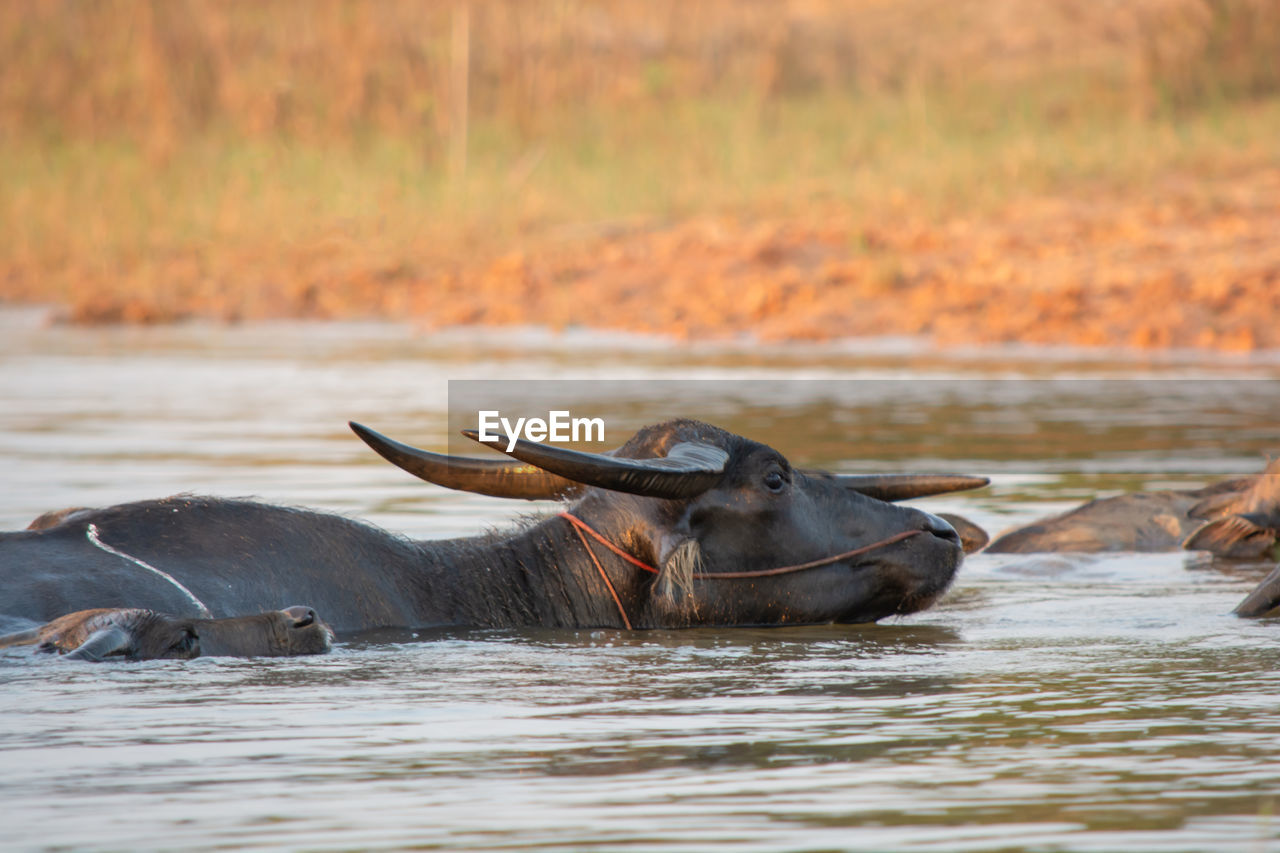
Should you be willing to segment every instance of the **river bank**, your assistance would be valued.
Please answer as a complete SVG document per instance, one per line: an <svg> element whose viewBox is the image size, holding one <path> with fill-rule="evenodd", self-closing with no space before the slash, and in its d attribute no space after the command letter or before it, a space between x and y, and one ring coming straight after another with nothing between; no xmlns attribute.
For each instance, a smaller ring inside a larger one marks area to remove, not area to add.
<svg viewBox="0 0 1280 853"><path fill-rule="evenodd" d="M893 335L921 335L941 346L1007 342L1094 347L1187 348L1232 352L1280 348L1280 242L1280 169L1253 169L1210 178L1167 176L1137 193L1105 189L1025 198L990 211L932 219L908 208L876 224L834 203L800 214L701 215L675 222L638 221L560 230L512 252L470 258L461 250L413 259L335 232L323 239L211 249L164 250L130 259L66 258L61 270L9 263L0 293L11 302L55 301L65 322L157 324L198 318L232 322L279 318L395 319L434 329L460 325L585 328L659 334L685 340L752 338L773 342Z"/></svg>

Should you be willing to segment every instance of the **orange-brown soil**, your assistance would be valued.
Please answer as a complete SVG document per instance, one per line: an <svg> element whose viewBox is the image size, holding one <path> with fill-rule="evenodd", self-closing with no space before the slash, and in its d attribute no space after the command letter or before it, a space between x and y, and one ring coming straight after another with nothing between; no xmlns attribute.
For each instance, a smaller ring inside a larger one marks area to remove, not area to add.
<svg viewBox="0 0 1280 853"><path fill-rule="evenodd" d="M434 257L417 256L410 250L373 253L338 237L322 245L241 247L148 258L121 270L68 265L56 271L12 268L0 278L0 297L39 299L41 278L52 273L66 283L66 318L75 323L162 322L191 317L231 319L382 317L413 320L426 326L527 324L624 330L703 340L749 334L765 340L823 340L849 336L926 335L943 345L1010 341L1091 346L1188 347L1233 351L1280 347L1280 170L1272 169L1213 179L1168 179L1148 187L1021 200L993 213L932 222L907 210L869 225L865 216L846 210L782 217L703 217L673 224L599 229L593 236L534 240L523 250L476 261L434 248Z"/></svg>

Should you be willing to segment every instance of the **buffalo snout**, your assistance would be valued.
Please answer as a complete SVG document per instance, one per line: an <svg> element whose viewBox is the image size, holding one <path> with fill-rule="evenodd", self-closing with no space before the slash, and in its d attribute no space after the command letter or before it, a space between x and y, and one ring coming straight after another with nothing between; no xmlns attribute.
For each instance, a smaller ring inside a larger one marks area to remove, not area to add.
<svg viewBox="0 0 1280 853"><path fill-rule="evenodd" d="M284 613L293 620L292 625L293 628L303 628L311 625L316 621L317 617L315 610L309 607L301 606L292 606L284 609Z"/></svg>

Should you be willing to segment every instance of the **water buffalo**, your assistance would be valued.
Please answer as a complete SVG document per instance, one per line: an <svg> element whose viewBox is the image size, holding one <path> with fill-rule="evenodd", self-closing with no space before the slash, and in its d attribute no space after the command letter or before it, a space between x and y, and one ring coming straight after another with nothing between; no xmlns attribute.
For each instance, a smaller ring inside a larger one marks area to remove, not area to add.
<svg viewBox="0 0 1280 853"><path fill-rule="evenodd" d="M18 645L36 645L38 651L63 653L68 659L100 661L112 655L135 661L166 658L189 659L201 656L227 656L242 657L326 654L332 647L333 631L307 606L293 606L285 609L250 615L217 619L178 617L145 609L99 608L74 612L57 618L41 627L0 637L0 648Z"/></svg>
<svg viewBox="0 0 1280 853"><path fill-rule="evenodd" d="M142 607L187 616L214 617L255 613L288 600L312 601L340 633L383 627L469 626L656 627L864 622L925 609L948 587L962 559L960 540L952 526L933 515L889 501L981 486L985 479L947 475L840 476L794 468L774 449L702 422L680 419L643 429L617 450L598 455L520 440L503 459L466 459L420 451L353 423L356 433L384 457L418 476L447 487L503 497L572 500L567 512L535 519L506 532L446 541L412 541L346 517L239 500L186 496L67 512L42 529L0 534L0 612L38 621L90 606ZM506 436L491 444L507 453Z"/></svg>
<svg viewBox="0 0 1280 853"><path fill-rule="evenodd" d="M1262 474L1220 482L1202 489L1156 491L1095 500L1069 512L1003 534L988 546L986 551L996 553L1136 551L1207 550L1219 556L1235 558L1262 558L1273 552L1280 534L1280 459L1270 461Z"/></svg>
<svg viewBox="0 0 1280 853"><path fill-rule="evenodd" d="M985 549L994 553L1135 551L1150 552L1185 549L1208 551L1219 557L1242 559L1276 558L1280 538L1280 459L1271 460L1261 474L1225 481L1197 490L1173 490L1131 494L1092 501L1067 513L1004 533ZM1233 611L1247 618L1268 615L1280 605L1280 568L1275 570Z"/></svg>

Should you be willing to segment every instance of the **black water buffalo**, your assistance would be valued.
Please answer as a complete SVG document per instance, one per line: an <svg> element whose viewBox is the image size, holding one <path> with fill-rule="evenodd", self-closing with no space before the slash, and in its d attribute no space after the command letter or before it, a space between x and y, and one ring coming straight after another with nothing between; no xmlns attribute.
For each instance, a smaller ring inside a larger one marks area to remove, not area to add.
<svg viewBox="0 0 1280 853"><path fill-rule="evenodd" d="M1239 559L1276 558L1280 534L1280 458L1269 462L1262 474L1224 481L1197 490L1173 490L1131 494L1092 501L1067 513L1004 533L985 549L994 553L1135 551L1146 552L1186 550L1208 551L1219 557ZM1268 615L1280 605L1280 568L1275 569L1234 611L1238 616L1253 617Z"/></svg>
<svg viewBox="0 0 1280 853"><path fill-rule="evenodd" d="M60 652L68 659L100 661L112 656L130 660L187 659L203 656L263 657L323 654L331 650L334 634L309 606L294 606L280 610L244 616L215 619L173 616L146 609L97 608L69 613L35 629L0 636L0 648L18 645L36 645L39 652Z"/></svg>
<svg viewBox="0 0 1280 853"><path fill-rule="evenodd" d="M1235 558L1263 558L1272 552L1280 535L1280 459L1271 461L1262 474L1219 482L1203 489L1155 491L1095 500L1066 513L1004 533L985 549L993 553L1140 551L1205 550L1219 556Z"/></svg>
<svg viewBox="0 0 1280 853"><path fill-rule="evenodd" d="M447 487L503 497L572 499L569 512L533 520L508 532L444 541L411 541L361 522L330 514L219 498L183 496L64 513L47 520L45 528L0 535L0 613L37 621L91 606L141 607L186 616L240 616L300 600L312 602L340 633L380 627L470 626L657 627L864 622L925 609L948 587L963 556L953 527L933 515L887 502L983 485L984 479L946 475L840 476L796 469L775 449L701 422L679 419L641 430L620 449L601 455L519 441L506 459L464 459L416 450L353 423L352 428L380 454L414 474Z"/></svg>

